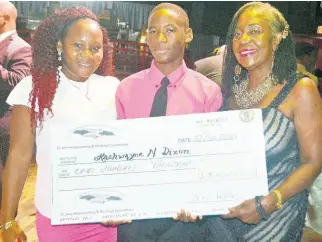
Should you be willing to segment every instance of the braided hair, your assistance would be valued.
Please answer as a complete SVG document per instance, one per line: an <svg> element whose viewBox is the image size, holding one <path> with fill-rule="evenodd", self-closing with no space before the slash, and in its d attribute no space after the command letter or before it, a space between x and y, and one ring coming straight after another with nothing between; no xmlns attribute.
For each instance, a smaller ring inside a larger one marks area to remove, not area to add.
<svg viewBox="0 0 322 242"><path fill-rule="evenodd" d="M274 7L268 3L256 2L251 2L242 6L235 14L229 27L226 37L226 43L227 49L224 58L222 78L223 78L223 93L225 100L229 99L232 93L232 88L234 84L234 71L235 67L238 63L235 57L232 49L232 45L235 31L239 17L248 9L254 9L262 11L269 21L271 30L274 38L280 38L280 42L274 54L275 57L272 70L272 74L276 77L279 83L283 83L284 80L290 80L296 77L297 68L294 44L292 39L292 35L287 22L281 13ZM242 80L247 78L247 72L243 67L239 77ZM284 38L280 37L284 34Z"/></svg>
<svg viewBox="0 0 322 242"><path fill-rule="evenodd" d="M68 29L72 24L81 19L91 19L95 21L99 24L96 15L86 8L82 6L73 7L64 9L55 12L54 14L42 21L35 32L32 42L32 51L33 63L31 71L33 84L31 94L30 92L31 112L31 120L34 125L38 120L41 125L44 118L44 111L47 110L47 114L49 113L53 115L52 110L52 105L56 90L60 81L59 73L58 69L61 64L58 57L57 45L58 41L63 41L67 33ZM101 25L101 29L103 34L103 59L95 73L103 76L114 75L114 68L109 51L109 38L106 30ZM36 114L35 107L37 107L38 115Z"/></svg>

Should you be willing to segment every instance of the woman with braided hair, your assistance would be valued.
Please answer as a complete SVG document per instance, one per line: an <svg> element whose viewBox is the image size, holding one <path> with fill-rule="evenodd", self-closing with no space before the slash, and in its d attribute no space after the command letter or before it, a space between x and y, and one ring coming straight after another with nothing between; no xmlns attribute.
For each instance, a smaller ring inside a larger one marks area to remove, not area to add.
<svg viewBox="0 0 322 242"><path fill-rule="evenodd" d="M108 50L109 41L106 30L101 27L95 15L84 7L73 7L66 9L60 10L43 21L36 30L33 41L33 60L32 75L22 80L8 97L7 101L13 108L10 149L4 176L4 183L1 220L4 242L14 242L18 238L25 242L26 236L15 221L15 213L27 174L34 148L34 139L36 139L37 151L36 158L38 166L36 188L35 204L37 209L36 220L38 238L40 242L103 241L116 241L116 228L103 226L98 224L51 226L51 167L48 160L50 132L48 127L54 122L72 122L93 120L106 121L116 118L115 101L115 93L119 82L113 75L113 68Z"/></svg>
<svg viewBox="0 0 322 242"><path fill-rule="evenodd" d="M321 172L322 162L322 105L317 88L311 79L298 75L294 47L289 26L282 14L268 3L252 2L242 6L234 16L228 31L226 44L227 50L224 60L223 80L226 110L236 110L254 108L262 109L264 128L269 193L245 201L239 205L230 209L228 214L218 217L208 217L208 235L209 241L244 241L251 242L260 241L297 242L301 241L307 207L307 189Z"/></svg>

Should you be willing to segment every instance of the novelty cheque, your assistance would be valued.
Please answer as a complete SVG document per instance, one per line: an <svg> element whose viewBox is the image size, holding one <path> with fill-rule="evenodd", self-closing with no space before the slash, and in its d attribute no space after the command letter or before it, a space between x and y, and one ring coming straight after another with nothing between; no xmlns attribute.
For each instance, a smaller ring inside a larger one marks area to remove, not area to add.
<svg viewBox="0 0 322 242"><path fill-rule="evenodd" d="M98 222L113 220L132 220L173 217L182 209L190 212L194 215L215 215L227 213L229 208L257 195L266 195L268 190L262 116L260 108L247 110L139 119L111 121L107 123L92 123L79 125L64 123L56 123L51 129L51 147L50 156L52 168L52 221L52 225Z"/></svg>

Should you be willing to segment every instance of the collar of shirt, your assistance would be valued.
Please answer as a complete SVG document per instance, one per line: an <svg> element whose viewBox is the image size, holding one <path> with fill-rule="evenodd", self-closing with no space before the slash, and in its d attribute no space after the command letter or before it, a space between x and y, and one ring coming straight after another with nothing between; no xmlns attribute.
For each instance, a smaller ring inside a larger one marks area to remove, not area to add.
<svg viewBox="0 0 322 242"><path fill-rule="evenodd" d="M182 65L166 77L169 79L170 83L170 85L168 86L178 87L184 78L185 74L187 73L188 69L184 61L183 61ZM153 60L151 64L151 66L147 73L148 76L150 80L153 85L157 86L161 85L161 83L162 79L166 76L156 67L155 62L155 60Z"/></svg>
<svg viewBox="0 0 322 242"><path fill-rule="evenodd" d="M12 31L8 31L4 33L0 34L0 42L1 42L7 38L7 37L16 32L16 30L10 30Z"/></svg>

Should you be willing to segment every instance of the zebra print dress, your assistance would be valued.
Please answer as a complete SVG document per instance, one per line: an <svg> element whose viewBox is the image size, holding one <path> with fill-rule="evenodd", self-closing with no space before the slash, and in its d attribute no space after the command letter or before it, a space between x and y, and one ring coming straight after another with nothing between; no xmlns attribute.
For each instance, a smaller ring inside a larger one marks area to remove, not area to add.
<svg viewBox="0 0 322 242"><path fill-rule="evenodd" d="M238 242L242 241L253 242L264 242L268 241L279 242L299 242L301 241L308 201L308 192L305 190L285 202L280 210L273 212L267 221L262 220L259 224L255 225L244 224L238 219L225 220L219 217L208 218L208 228L206 241ZM297 137L294 123L282 114L277 108L283 101L297 82L288 82L283 88L280 93L268 107L262 110L263 115L265 142L266 140L266 154L269 188L270 192L278 187L300 164L300 157Z"/></svg>

